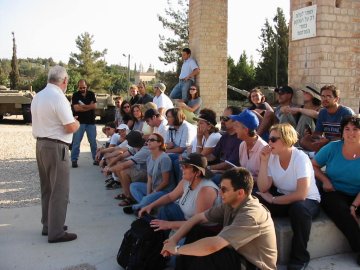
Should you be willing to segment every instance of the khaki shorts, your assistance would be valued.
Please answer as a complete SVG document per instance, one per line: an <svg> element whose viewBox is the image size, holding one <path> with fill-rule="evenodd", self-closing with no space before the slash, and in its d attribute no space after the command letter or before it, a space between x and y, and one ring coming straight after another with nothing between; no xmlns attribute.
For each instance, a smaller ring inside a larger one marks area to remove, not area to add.
<svg viewBox="0 0 360 270"><path fill-rule="evenodd" d="M131 182L147 182L147 172L143 170L140 170L136 169L136 166L132 166L131 168L127 169L126 173L130 176L131 180Z"/></svg>

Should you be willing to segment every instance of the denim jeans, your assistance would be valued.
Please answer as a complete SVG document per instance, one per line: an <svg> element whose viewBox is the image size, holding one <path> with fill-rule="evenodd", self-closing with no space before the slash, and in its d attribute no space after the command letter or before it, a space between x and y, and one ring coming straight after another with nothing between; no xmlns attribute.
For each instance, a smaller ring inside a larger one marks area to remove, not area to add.
<svg viewBox="0 0 360 270"><path fill-rule="evenodd" d="M180 155L176 153L170 153L168 154L172 162L173 171L175 179L175 182L176 184L180 182L182 178L182 171L180 167L179 158Z"/></svg>
<svg viewBox="0 0 360 270"><path fill-rule="evenodd" d="M185 219L184 214L181 209L179 205L176 203L170 203L166 205L165 205L159 209L158 218L158 219L162 220L173 221L184 221Z"/></svg>
<svg viewBox="0 0 360 270"><path fill-rule="evenodd" d="M150 204L158 199L168 193L165 191L160 191L153 193L147 195L147 183L139 182L134 182L130 184L130 192L133 197L138 203L131 206L133 210L137 210L142 208Z"/></svg>
<svg viewBox="0 0 360 270"><path fill-rule="evenodd" d="M78 130L74 133L73 138L71 156L71 160L73 161L77 161L79 156L80 150L80 145L83 138L85 132L86 132L88 140L90 144L92 156L93 160L95 160L96 151L97 147L96 140L96 126L93 124L80 124L80 126Z"/></svg>
<svg viewBox="0 0 360 270"><path fill-rule="evenodd" d="M170 98L173 99L181 99L185 101L187 100L187 95L189 88L193 85L193 81L191 80L180 80L175 86L172 90L170 94Z"/></svg>
<svg viewBox="0 0 360 270"><path fill-rule="evenodd" d="M259 201L267 207L271 213L272 217L279 216L287 216L289 217L293 233L290 260L290 264L303 264L310 261L310 256L307 250L307 244L309 239L311 228L312 223L312 219L316 217L320 210L320 203L315 200L306 199L302 201L297 201L290 204L284 205L270 204L265 201L261 196L255 194L259 199ZM280 195L278 192L274 195Z"/></svg>

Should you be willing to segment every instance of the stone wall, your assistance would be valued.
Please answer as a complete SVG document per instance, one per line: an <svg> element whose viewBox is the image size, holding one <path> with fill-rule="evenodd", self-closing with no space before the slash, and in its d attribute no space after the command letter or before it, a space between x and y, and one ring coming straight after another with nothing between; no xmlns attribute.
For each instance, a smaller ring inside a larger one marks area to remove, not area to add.
<svg viewBox="0 0 360 270"><path fill-rule="evenodd" d="M190 48L192 51L192 55L198 62L200 69L200 74L197 78L197 84L200 88L200 92L203 102L203 107L211 108L216 111L218 116L221 115L224 109L227 105L227 15L227 0L190 0L189 5L189 30Z"/></svg>
<svg viewBox="0 0 360 270"><path fill-rule="evenodd" d="M341 92L341 103L350 107L357 112L359 111L360 85L360 0L291 0L290 14L292 18L292 11L311 5L317 5L316 37L295 41L291 41L291 17L290 24L289 65L289 86L299 87L307 83L312 83L320 88L326 84L335 84Z"/></svg>

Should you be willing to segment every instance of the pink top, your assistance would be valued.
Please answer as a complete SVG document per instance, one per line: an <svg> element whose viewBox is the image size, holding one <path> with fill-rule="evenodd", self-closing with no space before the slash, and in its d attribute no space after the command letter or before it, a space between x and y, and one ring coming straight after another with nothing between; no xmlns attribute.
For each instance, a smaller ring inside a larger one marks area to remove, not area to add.
<svg viewBox="0 0 360 270"><path fill-rule="evenodd" d="M260 167L260 153L262 150L264 146L268 145L259 135L258 138L255 144L249 152L249 156L247 153L247 146L245 141L242 142L239 147L239 158L240 166L245 168L249 170L251 173L255 181L256 181Z"/></svg>

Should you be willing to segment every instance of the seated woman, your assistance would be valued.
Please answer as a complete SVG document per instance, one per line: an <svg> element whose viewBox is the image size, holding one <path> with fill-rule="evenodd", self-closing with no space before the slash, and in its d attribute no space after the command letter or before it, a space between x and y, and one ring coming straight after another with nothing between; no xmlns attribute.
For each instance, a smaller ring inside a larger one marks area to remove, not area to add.
<svg viewBox="0 0 360 270"><path fill-rule="evenodd" d="M357 253L357 264L360 265L360 242L359 215L360 213L358 208L360 204L360 175L359 171L360 165L360 115L347 116L342 120L340 128L341 132L342 140L331 142L321 148L312 161L316 177L322 184L323 192L321 198L321 204L325 212L334 222L336 226L340 229L347 239L353 251ZM325 174L320 168L326 165Z"/></svg>
<svg viewBox="0 0 360 270"><path fill-rule="evenodd" d="M242 141L239 147L239 161L240 165L250 171L253 177L254 181L254 190L258 190L257 189L256 183L260 166L260 154L262 150L268 144L257 134L256 130L259 125L259 120L253 112L249 110L245 110L238 115L232 115L228 117L235 122L234 127L236 131L238 139L242 140Z"/></svg>
<svg viewBox="0 0 360 270"><path fill-rule="evenodd" d="M130 184L130 193L137 203L131 206L124 207L123 211L128 214L131 214L155 201L172 190L175 186L173 177L171 160L165 152L165 146L163 137L156 133L152 133L149 137L147 141L148 148L151 154L147 159L147 183L139 182L134 182Z"/></svg>
<svg viewBox="0 0 360 270"><path fill-rule="evenodd" d="M187 95L187 101L186 103L182 102L177 102L176 106L182 109L183 109L184 113L186 116L186 120L191 123L195 123L193 119L197 114L199 114L202 103L202 100L199 93L199 90L196 85L192 85L189 89Z"/></svg>
<svg viewBox="0 0 360 270"><path fill-rule="evenodd" d="M193 151L201 154L207 158L209 164L213 164L210 162L216 162L215 158L212 154L216 146L222 135L220 134L219 129L215 126L217 125L216 118L216 114L213 110L209 109L201 109L199 117L193 118L198 121L197 132L197 136L194 142Z"/></svg>
<svg viewBox="0 0 360 270"><path fill-rule="evenodd" d="M259 88L255 88L249 91L248 101L253 105L248 108L256 114L258 118L260 123L257 132L265 141L268 141L269 131L269 129L274 122L275 117L273 108L265 101L265 97Z"/></svg>
<svg viewBox="0 0 360 270"><path fill-rule="evenodd" d="M181 173L179 163L179 156L183 155L184 157L188 147L190 147L193 141L196 136L196 127L191 124L185 120L185 116L183 112L180 108L171 108L166 111L166 117L168 121L169 128L165 139L166 149L166 153L168 153L172 161L174 168L175 178L176 182L180 181L181 177Z"/></svg>
<svg viewBox="0 0 360 270"><path fill-rule="evenodd" d="M133 130L140 131L141 133L143 128L144 122L142 109L142 105L140 104L133 104L131 108L131 113L134 123L132 129Z"/></svg>
<svg viewBox="0 0 360 270"><path fill-rule="evenodd" d="M131 113L131 105L129 101L125 100L124 100L121 105L121 109L122 123L127 125L130 128L128 129L132 129L133 125L133 121Z"/></svg>
<svg viewBox="0 0 360 270"><path fill-rule="evenodd" d="M294 128L288 123L276 125L270 128L269 146L265 146L261 153L260 169L257 181L257 186L260 191L256 194L264 205L269 209L273 216L289 216L293 232L292 245L289 264L287 269L304 269L309 262L310 256L307 247L311 228L312 220L319 212L320 195L315 182L314 171L309 158L303 151L299 150L293 146L298 140L297 134ZM272 184L277 190L271 191Z"/></svg>
<svg viewBox="0 0 360 270"><path fill-rule="evenodd" d="M177 229L187 220L195 214L200 213L220 203L219 188L209 179L212 177L212 173L207 168L207 161L205 157L197 153L193 153L183 159L181 162L183 169L183 179L178 184L174 190L158 199L154 202L143 208L139 212L139 216L141 216L145 213L150 213L155 208L161 207L157 218L151 222L151 226L155 228L155 230L164 230Z"/></svg>

